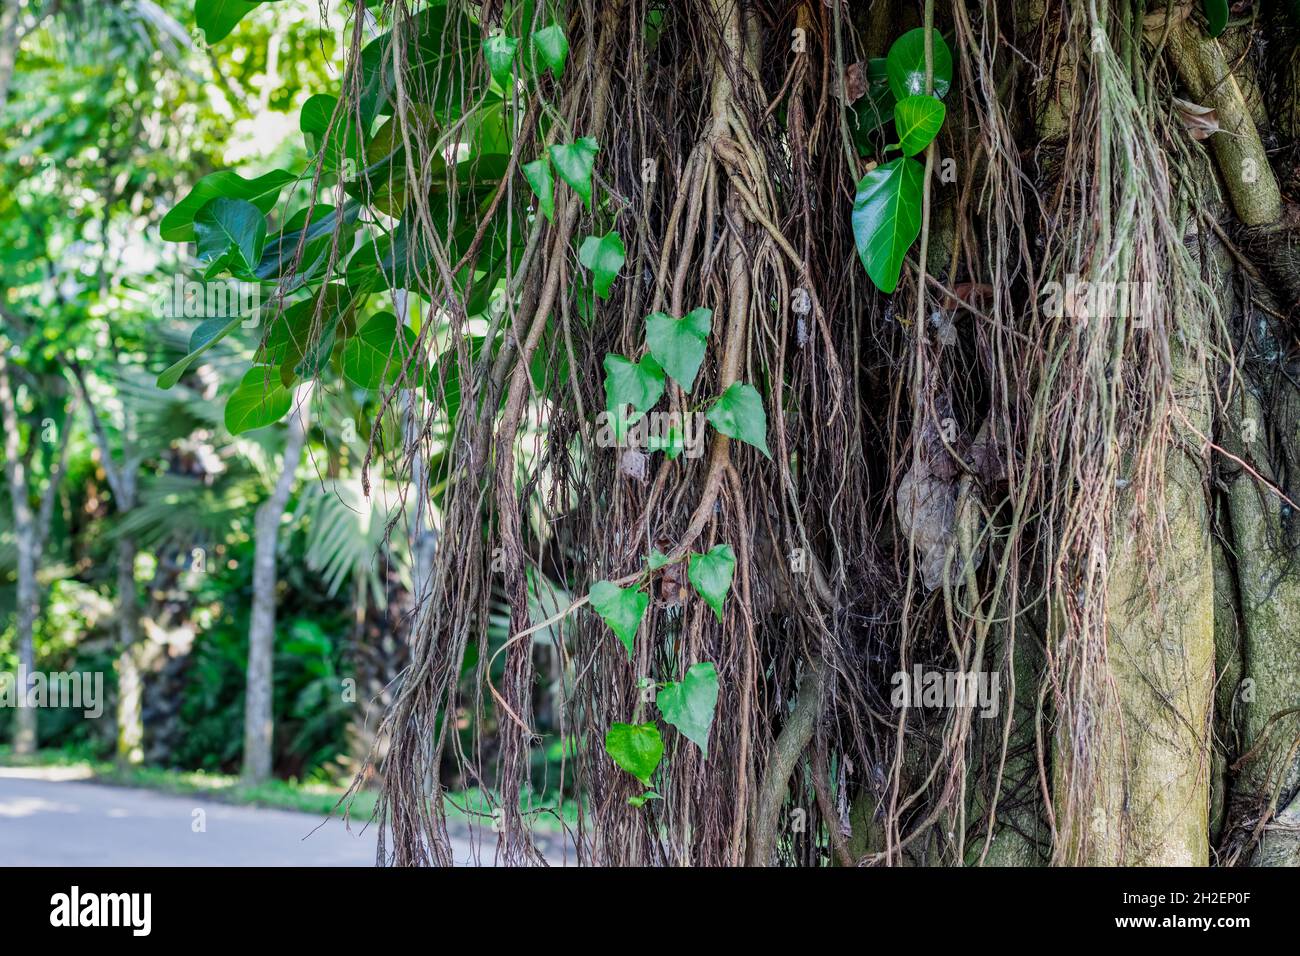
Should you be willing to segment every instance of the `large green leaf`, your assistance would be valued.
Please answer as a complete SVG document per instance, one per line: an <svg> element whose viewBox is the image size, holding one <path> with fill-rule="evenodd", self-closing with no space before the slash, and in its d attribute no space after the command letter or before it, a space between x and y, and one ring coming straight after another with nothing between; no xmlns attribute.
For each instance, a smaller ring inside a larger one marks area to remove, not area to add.
<svg viewBox="0 0 1300 956"><path fill-rule="evenodd" d="M337 96L320 93L307 98L301 109L299 123L309 154L321 160L323 169L330 171L342 168L346 175L356 176L364 164L355 117L346 110L339 111Z"/></svg>
<svg viewBox="0 0 1300 956"><path fill-rule="evenodd" d="M332 283L322 287L308 298L290 304L271 320L255 359L259 363L281 365L285 384L300 372L313 375L334 345L336 329L354 301L351 291L342 283Z"/></svg>
<svg viewBox="0 0 1300 956"><path fill-rule="evenodd" d="M165 241L184 242L195 239L193 224L196 214L211 201L220 197L248 200L261 212L266 213L274 206L283 187L296 178L291 172L277 169L254 179L245 179L232 171L224 170L207 175L198 181L189 194L172 208L160 222L160 235Z"/></svg>
<svg viewBox="0 0 1300 956"><path fill-rule="evenodd" d="M859 182L852 213L852 222L856 244L862 262L870 278L883 293L893 293L896 289L903 261L908 250L919 234L921 226L921 208L924 167L914 159L900 158L871 169Z"/></svg>
<svg viewBox="0 0 1300 956"><path fill-rule="evenodd" d="M569 44L561 26L554 24L532 34L532 43L537 56L557 79L562 76L569 51Z"/></svg>
<svg viewBox="0 0 1300 956"><path fill-rule="evenodd" d="M359 202L349 199L341 212L327 204L320 203L301 209L289 218L280 231L268 239L255 272L258 279L269 280L284 279L278 284L287 292L295 291L318 274L327 264L334 242L335 231L339 233L337 255L340 259L352 245L353 228L362 207ZM295 266L292 276L288 276L291 266ZM301 245L301 257L295 262Z"/></svg>
<svg viewBox="0 0 1300 956"><path fill-rule="evenodd" d="M404 87L417 106L430 108L441 123L459 119L463 104L476 98L465 89L470 75L461 66L475 56L481 45L481 30L471 18L448 10L446 2L434 2L415 13L399 27L401 46L406 58ZM374 117L392 113L392 95L396 87L396 69L393 30L375 38L362 49L358 64L351 67L360 71L359 117L362 129L368 131ZM345 76L342 86L348 90L354 79Z"/></svg>
<svg viewBox="0 0 1300 956"><path fill-rule="evenodd" d="M586 207L591 208L592 180L595 158L599 150L596 140L590 137L583 137L571 144L561 144L550 147L549 152L550 157L562 179L577 193Z"/></svg>
<svg viewBox="0 0 1300 956"><path fill-rule="evenodd" d="M549 160L545 156L528 163L522 167L526 179L534 193L538 198L540 210L548 220L554 222L554 181Z"/></svg>
<svg viewBox="0 0 1300 956"><path fill-rule="evenodd" d="M292 408L293 394L282 382L279 373L267 366L254 366L245 375L228 400L224 412L224 419L227 430L233 435L269 425L284 417Z"/></svg>
<svg viewBox="0 0 1300 956"><path fill-rule="evenodd" d="M196 214L194 222L198 257L200 261L211 263L222 259L228 251L232 253L230 260L239 272L250 273L255 269L261 257L266 238L266 222L264 214L253 204L245 200L221 197L211 201Z"/></svg>
<svg viewBox="0 0 1300 956"><path fill-rule="evenodd" d="M231 318L215 318L204 321L196 329L190 341L188 354L165 370L158 376L156 384L159 389L171 389L195 360L227 335L245 319L242 315Z"/></svg>
<svg viewBox="0 0 1300 956"><path fill-rule="evenodd" d="M657 725L651 721L640 725L613 723L605 736L605 750L618 766L631 774L647 786L663 755L663 742Z"/></svg>
<svg viewBox="0 0 1300 956"><path fill-rule="evenodd" d="M1202 0L1202 4L1207 23L1208 32L1211 37L1219 37L1226 28L1229 16L1229 3L1225 0Z"/></svg>
<svg viewBox="0 0 1300 956"><path fill-rule="evenodd" d="M202 31L205 43L216 43L228 36L240 20L259 6L261 2L273 2L273 0L195 0L195 25Z"/></svg>
<svg viewBox="0 0 1300 956"><path fill-rule="evenodd" d="M912 95L924 95L926 91L925 28L919 27L905 33L894 42L887 55L887 69L890 88L896 100L901 100ZM932 30L933 93L942 98L951 86L953 67L951 53L938 30Z"/></svg>
<svg viewBox="0 0 1300 956"><path fill-rule="evenodd" d="M735 556L730 546L726 544L718 544L705 554L691 553L688 566L688 577L691 583L715 612L720 621L723 616L722 608L733 578L735 566Z"/></svg>
<svg viewBox="0 0 1300 956"><path fill-rule="evenodd" d="M934 140L942 125L946 111L944 104L933 96L915 95L896 102L894 113L895 128L900 147L905 156L911 156L921 152Z"/></svg>
<svg viewBox="0 0 1300 956"><path fill-rule="evenodd" d="M626 255L625 246L618 231L612 230L603 236L588 236L582 243L579 250L579 262L593 272L593 289L600 298L608 298L613 283L625 261Z"/></svg>
<svg viewBox="0 0 1300 956"><path fill-rule="evenodd" d="M656 703L665 721L699 746L707 759L709 734L714 717L718 695L718 678L715 665L709 661L692 665L681 682L670 682L656 695Z"/></svg>
<svg viewBox="0 0 1300 956"><path fill-rule="evenodd" d="M664 390L665 382L663 370L651 355L644 356L638 363L634 363L622 356L611 353L604 358L606 405L607 412L616 413L622 405L631 405L639 417L649 411L660 398Z"/></svg>
<svg viewBox="0 0 1300 956"><path fill-rule="evenodd" d="M852 106L855 118L853 133L854 142L861 154L870 156L875 150L869 135L892 120L896 101L889 85L886 59L882 57L869 60L867 65L868 85L864 96Z"/></svg>
<svg viewBox="0 0 1300 956"><path fill-rule="evenodd" d="M491 75L502 88L508 92L513 86L513 61L519 43L519 39L501 34L495 34L484 39L482 45L484 57Z"/></svg>
<svg viewBox="0 0 1300 956"><path fill-rule="evenodd" d="M354 384L362 388L373 390L397 382L408 356L416 346L416 334L404 324L399 324L395 314L384 312L375 315L344 346L341 356L341 365L344 376ZM418 386L423 384L420 369L413 364L411 370ZM398 328L403 336L403 346L398 346Z"/></svg>
<svg viewBox="0 0 1300 956"><path fill-rule="evenodd" d="M706 418L719 432L730 437L750 444L757 448L767 457L771 457L766 441L766 418L761 397L754 387L743 383L733 383L708 411Z"/></svg>
<svg viewBox="0 0 1300 956"><path fill-rule="evenodd" d="M712 309L696 308L678 320L663 312L653 313L646 318L646 341L651 354L662 367L686 392L690 392L705 354L707 341L711 327Z"/></svg>
<svg viewBox="0 0 1300 956"><path fill-rule="evenodd" d="M621 588L609 581L600 581L593 585L589 595L592 606L627 649L629 659L633 656L635 638L649 601L648 596L634 588Z"/></svg>

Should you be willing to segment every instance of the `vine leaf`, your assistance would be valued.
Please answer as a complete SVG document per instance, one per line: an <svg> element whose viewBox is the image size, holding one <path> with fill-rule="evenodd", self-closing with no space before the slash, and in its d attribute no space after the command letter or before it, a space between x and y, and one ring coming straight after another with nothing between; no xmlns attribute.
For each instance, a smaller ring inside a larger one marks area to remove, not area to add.
<svg viewBox="0 0 1300 956"><path fill-rule="evenodd" d="M656 702L664 720L700 747L706 759L708 755L708 739L715 712L718 695L718 678L715 665L711 661L692 665L681 682L668 683L656 696Z"/></svg>
<svg viewBox="0 0 1300 956"><path fill-rule="evenodd" d="M660 550L656 548L652 549L647 559L647 565L650 571L658 570L670 564L669 556L665 554Z"/></svg>
<svg viewBox="0 0 1300 956"><path fill-rule="evenodd" d="M224 421L228 432L235 435L271 424L280 419L290 411L292 404L292 394L282 382L279 374L269 366L253 366L244 376L228 400L224 410Z"/></svg>
<svg viewBox="0 0 1300 956"><path fill-rule="evenodd" d="M630 797L627 802L629 806L636 808L643 807L649 800L663 800L662 796L652 790Z"/></svg>
<svg viewBox="0 0 1300 956"><path fill-rule="evenodd" d="M562 27L556 23L532 34L532 42L537 54L556 79L562 77L569 50L569 45Z"/></svg>
<svg viewBox="0 0 1300 956"><path fill-rule="evenodd" d="M621 588L609 581L601 581L593 585L589 595L592 606L627 649L630 660L633 655L635 638L649 601L648 596L634 588Z"/></svg>
<svg viewBox="0 0 1300 956"><path fill-rule="evenodd" d="M597 142L592 137L583 137L573 143L554 145L549 148L549 155L560 176L579 196L587 208L591 209L592 179L595 158L599 150Z"/></svg>
<svg viewBox="0 0 1300 956"><path fill-rule="evenodd" d="M926 94L925 28L919 27L905 33L894 42L886 57L889 86L896 100L901 100L909 96ZM932 30L933 91L935 95L942 98L951 86L953 64L950 50L938 30Z"/></svg>
<svg viewBox="0 0 1300 956"><path fill-rule="evenodd" d="M730 545L720 543L704 554L692 553L689 560L688 575L690 582L714 611L720 621L723 616L723 605L730 588L735 568L735 557Z"/></svg>
<svg viewBox="0 0 1300 956"><path fill-rule="evenodd" d="M718 431L727 436L747 443L759 449L766 457L771 458L766 441L766 417L761 397L753 386L742 383L733 383L709 410L706 417Z"/></svg>
<svg viewBox="0 0 1300 956"><path fill-rule="evenodd" d="M659 765L664 749L661 735L655 722L638 724L613 723L607 732L604 744L606 752L620 768L631 774L644 784L650 787L650 778Z"/></svg>
<svg viewBox="0 0 1300 956"><path fill-rule="evenodd" d="M871 280L882 292L889 294L895 292L905 254L920 233L921 205L924 168L916 160L904 157L888 162L869 171L858 183L852 214L854 236L860 258Z"/></svg>
<svg viewBox="0 0 1300 956"><path fill-rule="evenodd" d="M648 355L635 364L621 355L610 353L604 358L606 405L606 410L615 415L622 405L631 405L637 414L628 424L632 423L651 409L662 395L665 385L664 372L653 357Z"/></svg>
<svg viewBox="0 0 1300 956"><path fill-rule="evenodd" d="M905 156L913 156L925 149L937 136L946 114L946 106L939 100L925 94L908 97L895 103L894 116L895 128L900 146Z"/></svg>
<svg viewBox="0 0 1300 956"><path fill-rule="evenodd" d="M395 383L401 374L406 357L416 347L416 337L413 331L403 324L399 326L396 316L388 311L374 315L347 343L341 355L342 372L349 381L362 388L373 390ZM404 337L404 347L396 347L399 327Z"/></svg>
<svg viewBox="0 0 1300 956"><path fill-rule="evenodd" d="M519 43L519 39L500 34L494 34L484 39L482 44L483 54L491 76L504 90L509 91L512 86L512 74L513 60Z"/></svg>
<svg viewBox="0 0 1300 956"><path fill-rule="evenodd" d="M549 221L554 221L554 181L550 163L546 156L525 164L522 168L526 179L534 193L538 198L540 210Z"/></svg>
<svg viewBox="0 0 1300 956"><path fill-rule="evenodd" d="M234 262L242 272L251 273L259 261L266 238L266 221L262 212L247 200L219 197L206 204L194 218L198 258L205 263ZM232 253L230 259L225 258L228 252Z"/></svg>
<svg viewBox="0 0 1300 956"><path fill-rule="evenodd" d="M662 451L669 460L675 460L686 448L686 439L682 428L679 424L673 423L668 426L665 434L650 434L646 436L646 447L649 452Z"/></svg>
<svg viewBox="0 0 1300 956"><path fill-rule="evenodd" d="M626 250L620 235L615 229L602 236L588 236L583 242L579 250L579 262L593 273L593 287L598 297L607 299L614 281L625 262Z"/></svg>
<svg viewBox="0 0 1300 956"><path fill-rule="evenodd" d="M654 312L646 318L646 339L649 351L668 374L689 394L705 354L707 341L711 327L712 309L696 308L678 320L663 312Z"/></svg>

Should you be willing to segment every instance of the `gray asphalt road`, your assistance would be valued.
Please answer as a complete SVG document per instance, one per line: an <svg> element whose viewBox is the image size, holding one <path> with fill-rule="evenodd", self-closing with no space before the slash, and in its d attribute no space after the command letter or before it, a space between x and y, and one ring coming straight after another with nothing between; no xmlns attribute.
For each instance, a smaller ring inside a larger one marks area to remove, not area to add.
<svg viewBox="0 0 1300 956"><path fill-rule="evenodd" d="M376 836L373 826L364 832L356 822L349 833L340 819L328 819L295 812L225 805L196 796L177 796L58 778L65 776L48 770L0 768L0 865L241 866L373 866ZM205 829L195 833L195 820L202 819Z"/></svg>

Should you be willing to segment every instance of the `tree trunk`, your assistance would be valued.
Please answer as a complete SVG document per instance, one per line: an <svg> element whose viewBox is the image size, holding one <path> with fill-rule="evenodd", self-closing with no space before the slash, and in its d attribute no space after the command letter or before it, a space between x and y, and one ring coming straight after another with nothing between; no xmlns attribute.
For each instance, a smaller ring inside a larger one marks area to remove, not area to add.
<svg viewBox="0 0 1300 956"><path fill-rule="evenodd" d="M295 473L306 439L311 385L305 385L298 390L287 427L282 469L270 496L258 509L255 521L255 548L246 689L244 747L242 778L249 783L263 782L270 777L272 768L273 702L273 651L275 627L275 590L277 578L276 556L279 526L291 492Z"/></svg>
<svg viewBox="0 0 1300 956"><path fill-rule="evenodd" d="M30 754L37 748L37 717L35 709L24 705L29 681L35 669L33 636L38 607L36 572L38 561L35 549L35 536L30 510L25 499L25 485L17 491L11 485L11 494L14 498L15 530L17 553L17 641L20 681L16 688L21 700L16 710L13 744L14 752L19 755Z"/></svg>
<svg viewBox="0 0 1300 956"><path fill-rule="evenodd" d="M34 668L33 630L38 608L36 573L39 562L37 529L29 499L27 460L21 453L18 415L7 361L0 345L0 413L3 417L5 468L12 508L17 561L16 613L17 623L17 644L20 680L15 688L20 700L16 711L13 743L15 754L29 754L35 750L37 739L36 712L31 708L24 706L29 680Z"/></svg>
<svg viewBox="0 0 1300 956"><path fill-rule="evenodd" d="M134 568L137 548L134 538L125 535L118 543L118 568L117 573L119 652L116 665L118 679L117 728L116 760L125 764L137 764L143 760L143 726L142 715L143 679L140 661L139 616Z"/></svg>

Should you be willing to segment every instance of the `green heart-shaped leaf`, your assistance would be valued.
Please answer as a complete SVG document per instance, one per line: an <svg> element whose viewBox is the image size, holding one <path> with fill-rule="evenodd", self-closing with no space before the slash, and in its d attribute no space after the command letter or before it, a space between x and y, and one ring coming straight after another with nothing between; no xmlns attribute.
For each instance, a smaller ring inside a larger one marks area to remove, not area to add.
<svg viewBox="0 0 1300 956"><path fill-rule="evenodd" d="M650 571L658 570L666 566L670 563L669 556L657 549L652 549L650 554L647 558L647 565Z"/></svg>
<svg viewBox="0 0 1300 956"><path fill-rule="evenodd" d="M532 34L532 42L537 55L543 63L557 79L562 76L569 51L569 45L563 29L556 23Z"/></svg>
<svg viewBox="0 0 1300 956"><path fill-rule="evenodd" d="M618 232L613 230L603 236L589 236L583 242L579 250L579 262L593 273L593 286L597 295L602 298L608 298L611 287L625 261L626 255L625 246Z"/></svg>
<svg viewBox="0 0 1300 956"><path fill-rule="evenodd" d="M548 153L560 176L579 196L587 208L591 208L592 180L595 158L599 150L597 142L592 137L582 137L574 143L551 146Z"/></svg>
<svg viewBox="0 0 1300 956"><path fill-rule="evenodd" d="M224 412L224 420L227 430L233 435L269 425L279 420L291 410L293 398L292 392L282 383L280 375L268 366L254 366L245 374L227 402Z"/></svg>
<svg viewBox="0 0 1300 956"><path fill-rule="evenodd" d="M554 222L554 178L552 174L550 162L545 156L526 164L522 167L526 179L535 195L538 197L540 210L548 220Z"/></svg>
<svg viewBox="0 0 1300 956"><path fill-rule="evenodd" d="M934 140L942 125L946 112L946 107L941 101L931 96L917 95L899 101L895 104L894 113L895 128L900 147L907 157L921 152Z"/></svg>
<svg viewBox="0 0 1300 956"><path fill-rule="evenodd" d="M252 272L260 260L267 233L265 215L248 200L219 197L206 204L195 217L194 226L199 260L208 263L219 261L229 251L234 252L229 261L241 272Z"/></svg>
<svg viewBox="0 0 1300 956"><path fill-rule="evenodd" d="M589 597L591 605L624 645L628 652L629 660L633 655L636 635L649 602L648 596L634 588L621 588L609 581L601 581L592 586Z"/></svg>
<svg viewBox="0 0 1300 956"><path fill-rule="evenodd" d="M646 320L646 340L650 352L662 367L686 392L690 392L696 375L704 357L711 326L712 310L707 308L697 308L678 320L663 312L652 313Z"/></svg>
<svg viewBox="0 0 1300 956"><path fill-rule="evenodd" d="M651 776L659 764L663 754L663 743L658 727L652 721L638 725L618 723L612 724L606 735L604 744L606 752L620 768L630 773L648 787Z"/></svg>
<svg viewBox="0 0 1300 956"><path fill-rule="evenodd" d="M895 99L901 100L909 96L926 94L925 28L921 27L909 31L897 39L891 47L886 58L889 84ZM932 30L933 93L939 97L945 96L951 84L953 63L950 51L938 30Z"/></svg>
<svg viewBox="0 0 1300 956"><path fill-rule="evenodd" d="M705 554L691 553L688 566L688 577L691 583L715 612L720 621L723 615L723 603L731 585L735 567L735 557L730 545L720 543Z"/></svg>
<svg viewBox="0 0 1300 956"><path fill-rule="evenodd" d="M887 294L895 292L906 253L919 234L924 167L914 159L899 158L870 170L858 184L852 215L853 230L860 258L870 278L881 291Z"/></svg>
<svg viewBox="0 0 1300 956"><path fill-rule="evenodd" d="M399 324L395 314L385 312L374 315L347 343L340 357L343 375L354 384L362 388L373 390L395 383L400 375L409 353L416 347L416 336L410 328ZM403 347L396 346L399 327L403 338ZM413 367L412 372L418 375L420 370Z"/></svg>
<svg viewBox="0 0 1300 956"><path fill-rule="evenodd" d="M502 88L508 92L512 86L512 67L519 40L502 34L495 34L484 39L482 45L484 58L491 75Z"/></svg>
<svg viewBox="0 0 1300 956"><path fill-rule="evenodd" d="M757 448L767 457L771 457L766 441L766 418L761 396L752 386L742 383L735 383L727 389L709 410L706 417L718 431L727 436L750 444Z"/></svg>
<svg viewBox="0 0 1300 956"><path fill-rule="evenodd" d="M639 417L649 411L661 397L665 386L664 372L652 356L648 355L642 358L639 363L634 363L622 356L610 353L604 359L605 376L606 410L615 414L622 405L631 405Z"/></svg>
<svg viewBox="0 0 1300 956"><path fill-rule="evenodd" d="M715 712L718 695L718 678L715 665L709 661L691 666L680 683L669 683L656 695L656 703L665 721L699 746L707 759L708 753L708 739Z"/></svg>
<svg viewBox="0 0 1300 956"><path fill-rule="evenodd" d="M679 424L670 424L665 435L651 434L646 436L646 449L651 452L662 451L669 460L675 460L687 446L683 429Z"/></svg>

